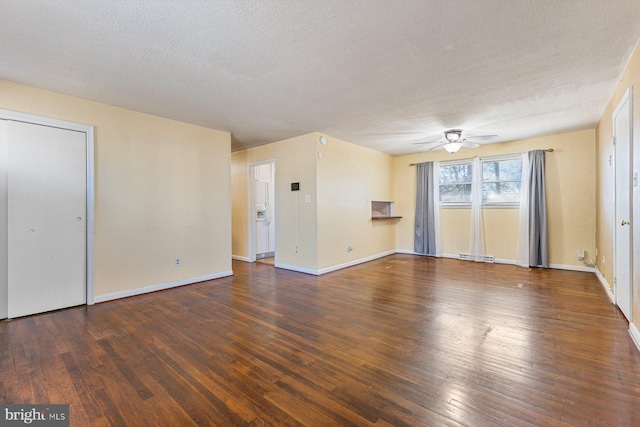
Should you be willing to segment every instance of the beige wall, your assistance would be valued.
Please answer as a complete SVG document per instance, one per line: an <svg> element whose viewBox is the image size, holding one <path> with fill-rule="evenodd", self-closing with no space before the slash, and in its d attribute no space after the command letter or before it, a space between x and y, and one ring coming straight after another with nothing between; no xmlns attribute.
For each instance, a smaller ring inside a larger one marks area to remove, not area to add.
<svg viewBox="0 0 640 427"><path fill-rule="evenodd" d="M260 161L275 159L275 172L276 260L278 264L290 266L305 270L317 270L317 222L316 165L315 146L318 134L309 134L298 137L237 152L232 154L233 218L233 255L243 258L249 257L248 196L248 165ZM290 186L294 182L300 182L300 192L292 192ZM298 249L296 253L296 196L297 198L297 244ZM311 202L305 203L306 195L311 196Z"/></svg>
<svg viewBox="0 0 640 427"><path fill-rule="evenodd" d="M396 223L404 219L376 221L371 221L371 201L394 201L395 162L392 156L327 136L327 145L322 145L316 141L316 148L323 158L317 158L318 206L318 268L322 269L347 263L395 250L395 241ZM349 244L354 248L350 253L347 249Z"/></svg>
<svg viewBox="0 0 640 427"><path fill-rule="evenodd" d="M637 45L635 50L630 59L596 128L597 172L597 245L599 253L597 260L597 266L604 276L609 285L613 287L613 263L614 229L615 216L613 199L614 191L613 169L611 161L613 154L612 134L613 136L612 115L628 88L633 87L632 107L633 111L633 171L640 171L640 49ZM633 231L633 261L633 319L635 323L640 314L640 226L634 226ZM632 224L640 225L640 186L633 188L633 215Z"/></svg>
<svg viewBox="0 0 640 427"><path fill-rule="evenodd" d="M44 90L0 80L0 108L81 123L95 126L95 262L94 293L99 296L203 276L220 274L231 270L230 134L157 117ZM182 264L176 268L173 260L178 256Z"/></svg>
<svg viewBox="0 0 640 427"><path fill-rule="evenodd" d="M394 160L391 156L327 136L328 143L323 145L319 143L320 134L313 133L295 138L237 152L232 154L233 222L233 255L243 259L249 257L248 194L248 165L260 161L276 159L276 264L314 273L333 267L395 250L395 224L397 220L375 222L371 220L371 200L394 201ZM296 244L295 216L296 196L298 205L298 254L295 250ZM300 192L290 192L291 182L300 182ZM354 246L351 253L347 249L348 244ZM306 196L310 196L310 201L306 203Z"/></svg>
<svg viewBox="0 0 640 427"><path fill-rule="evenodd" d="M396 157L396 193L399 211L407 213L407 220L398 224L397 245L400 250L413 250L413 232L415 205L415 168L408 164L435 160L442 161L469 158L473 156L485 157L518 153L535 149L553 148L555 152L546 154L546 173L550 264L584 267L577 257L578 248L586 249L588 256L593 256L595 248L595 132L591 130L576 132L497 144L489 144L472 150L464 149L453 155L440 151ZM498 259L517 260L518 209L483 209L483 224L485 235L485 253ZM453 254L468 252L470 217L470 209L441 209L443 252Z"/></svg>

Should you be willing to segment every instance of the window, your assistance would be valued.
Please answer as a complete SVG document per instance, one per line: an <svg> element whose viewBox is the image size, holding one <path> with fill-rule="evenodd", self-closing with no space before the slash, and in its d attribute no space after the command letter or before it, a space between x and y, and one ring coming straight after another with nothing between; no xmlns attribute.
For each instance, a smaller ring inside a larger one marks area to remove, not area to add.
<svg viewBox="0 0 640 427"><path fill-rule="evenodd" d="M442 205L454 206L458 205L465 206L471 204L472 184L472 167L471 163L460 163L440 166L440 183L439 187L440 197L440 201Z"/></svg>
<svg viewBox="0 0 640 427"><path fill-rule="evenodd" d="M520 157L509 156L484 159L480 160L482 171L482 188L476 191L482 191L482 207L518 207L520 200L520 191L522 168ZM458 161L449 163L442 163L440 167L439 186L441 207L470 207L474 189L472 183L472 161Z"/></svg>
<svg viewBox="0 0 640 427"><path fill-rule="evenodd" d="M488 205L515 206L519 205L520 199L520 195L521 175L522 171L520 158L513 158L509 159L495 159L482 161L482 176L483 180L482 189L482 202L483 206Z"/></svg>

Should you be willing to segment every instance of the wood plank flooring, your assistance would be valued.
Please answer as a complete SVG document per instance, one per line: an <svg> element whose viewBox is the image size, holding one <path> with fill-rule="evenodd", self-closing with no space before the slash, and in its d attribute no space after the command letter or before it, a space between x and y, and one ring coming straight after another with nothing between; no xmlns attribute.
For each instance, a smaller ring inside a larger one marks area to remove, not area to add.
<svg viewBox="0 0 640 427"><path fill-rule="evenodd" d="M69 403L71 426L208 426L279 425L291 426L640 426L640 355L628 335L627 324L615 306L611 305L594 274L553 270L528 270L519 267L402 255L396 255L318 277L277 269L264 264L232 263L235 276L91 306L80 307L0 323L0 403Z"/></svg>

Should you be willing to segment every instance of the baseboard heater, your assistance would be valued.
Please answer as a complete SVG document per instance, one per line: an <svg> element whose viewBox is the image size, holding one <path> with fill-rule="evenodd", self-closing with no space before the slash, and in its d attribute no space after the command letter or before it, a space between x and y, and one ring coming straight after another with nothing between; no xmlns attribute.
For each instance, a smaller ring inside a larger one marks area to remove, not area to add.
<svg viewBox="0 0 640 427"><path fill-rule="evenodd" d="M472 255L464 253L460 253L459 255L459 259L462 260L473 260L474 258ZM484 262L490 263L494 263L495 261L495 257L493 256L485 256L484 258Z"/></svg>

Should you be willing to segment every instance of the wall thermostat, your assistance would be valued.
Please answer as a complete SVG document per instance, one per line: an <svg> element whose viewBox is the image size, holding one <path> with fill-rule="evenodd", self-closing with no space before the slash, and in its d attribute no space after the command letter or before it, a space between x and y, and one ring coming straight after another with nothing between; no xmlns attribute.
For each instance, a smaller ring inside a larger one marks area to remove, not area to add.
<svg viewBox="0 0 640 427"><path fill-rule="evenodd" d="M300 189L300 183L298 182L294 183L291 183L291 191L299 191Z"/></svg>

